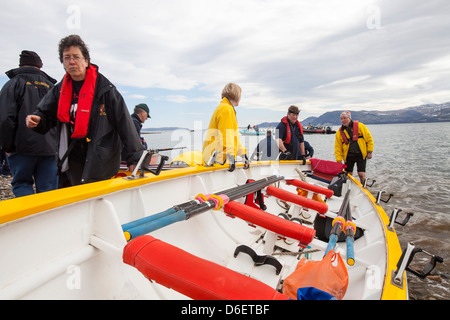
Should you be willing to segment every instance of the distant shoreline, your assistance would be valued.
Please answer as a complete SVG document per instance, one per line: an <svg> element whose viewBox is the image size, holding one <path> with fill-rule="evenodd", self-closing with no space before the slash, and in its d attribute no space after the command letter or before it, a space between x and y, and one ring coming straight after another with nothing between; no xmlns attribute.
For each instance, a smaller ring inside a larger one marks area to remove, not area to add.
<svg viewBox="0 0 450 320"><path fill-rule="evenodd" d="M184 127L161 127L159 128L143 128L141 132L144 134L159 133L167 131L180 130L194 131L193 129L189 129ZM414 124L441 123L445 123L450 122L450 120L443 120L441 121L424 121L402 122L384 122L380 123L366 122L361 121L366 125L383 125L388 124L386 125L395 124ZM259 128L275 128L278 123L273 122L270 124L267 122L259 124L254 124ZM326 127L328 126L333 127L341 126L341 123L335 123L337 124L320 125L316 125ZM303 127L307 127L304 124L305 120L298 120L302 123ZM247 125L242 127L239 127L239 129L247 129Z"/></svg>

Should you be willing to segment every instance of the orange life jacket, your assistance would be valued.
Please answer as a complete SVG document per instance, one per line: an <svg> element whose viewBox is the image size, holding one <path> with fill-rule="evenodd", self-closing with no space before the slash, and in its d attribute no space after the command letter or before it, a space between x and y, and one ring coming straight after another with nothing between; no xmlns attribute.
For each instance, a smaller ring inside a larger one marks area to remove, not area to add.
<svg viewBox="0 0 450 320"><path fill-rule="evenodd" d="M286 115L285 117L281 119L282 122L286 124L287 129L287 133L286 138L283 142L286 144L289 144L291 140L291 131L290 126ZM298 121L297 120L296 125L299 127L301 135L303 135L303 129L300 122Z"/></svg>
<svg viewBox="0 0 450 320"><path fill-rule="evenodd" d="M75 118L74 131L70 138L84 138L87 134L89 121L94 95L97 76L97 68L91 65L87 69L86 76L82 87L79 92L78 105ZM70 122L70 110L72 99L72 80L69 74L67 72L63 79L58 106L57 116L60 121L66 123Z"/></svg>
<svg viewBox="0 0 450 320"><path fill-rule="evenodd" d="M352 141L357 141L358 139L359 134L358 131L358 121L353 121L353 128ZM349 142L346 136L342 127L342 125L339 130L343 140L345 144L349 144Z"/></svg>

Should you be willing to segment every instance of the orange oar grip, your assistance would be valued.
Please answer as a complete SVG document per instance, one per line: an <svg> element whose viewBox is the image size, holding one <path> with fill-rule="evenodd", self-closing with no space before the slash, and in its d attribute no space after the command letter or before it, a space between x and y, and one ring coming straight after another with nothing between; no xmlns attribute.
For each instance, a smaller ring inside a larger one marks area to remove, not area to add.
<svg viewBox="0 0 450 320"><path fill-rule="evenodd" d="M295 179L290 179L292 180L286 180L287 185L292 185L312 192L322 194L329 198L334 194L333 190L332 190L318 186L299 180Z"/></svg>
<svg viewBox="0 0 450 320"><path fill-rule="evenodd" d="M326 203L324 203L309 199L305 197L291 193L282 189L271 186L269 186L266 191L268 195L271 195L283 200L297 204L303 207L306 207L310 209L315 210L321 214L325 214L328 210L328 207Z"/></svg>

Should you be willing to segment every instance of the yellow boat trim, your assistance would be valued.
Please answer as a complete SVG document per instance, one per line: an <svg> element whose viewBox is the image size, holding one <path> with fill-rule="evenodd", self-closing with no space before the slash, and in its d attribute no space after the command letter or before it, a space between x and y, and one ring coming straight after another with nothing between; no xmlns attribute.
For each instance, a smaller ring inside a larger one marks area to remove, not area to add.
<svg viewBox="0 0 450 320"><path fill-rule="evenodd" d="M213 167L191 167L162 171L160 175L156 176L149 173L143 178L134 180L128 180L124 178L118 178L66 188L36 194L12 199L8 200L0 201L0 224L9 222L36 214L45 211L76 202L98 197L103 195L108 194L125 189L132 188L158 181L167 180L179 177L210 171L228 169L228 166L221 166L217 165Z"/></svg>
<svg viewBox="0 0 450 320"><path fill-rule="evenodd" d="M387 226L389 225L389 218L383 208L376 204L376 200L368 190L361 188L371 200L375 207L382 222L386 240L386 261L387 261L383 292L381 299L384 300L408 300L408 294L406 276L406 272L403 276L403 288L398 287L391 282L392 278L392 271L397 269L397 264L402 254L402 250L396 232L388 230ZM358 181L350 175L349 176L353 181L353 182L362 187L359 181Z"/></svg>

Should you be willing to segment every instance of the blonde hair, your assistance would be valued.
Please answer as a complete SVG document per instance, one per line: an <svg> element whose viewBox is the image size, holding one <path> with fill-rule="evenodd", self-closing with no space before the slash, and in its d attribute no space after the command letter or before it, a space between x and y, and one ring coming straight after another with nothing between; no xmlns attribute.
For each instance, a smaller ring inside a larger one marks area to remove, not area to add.
<svg viewBox="0 0 450 320"><path fill-rule="evenodd" d="M239 101L241 97L241 94L242 90L239 85L238 85L234 83L228 83L224 88L222 91L222 98L226 97L229 100Z"/></svg>

